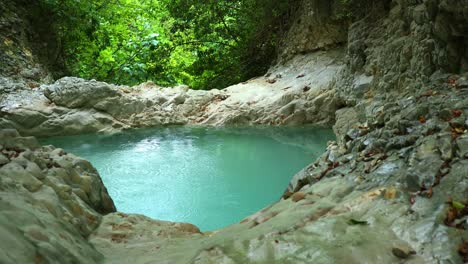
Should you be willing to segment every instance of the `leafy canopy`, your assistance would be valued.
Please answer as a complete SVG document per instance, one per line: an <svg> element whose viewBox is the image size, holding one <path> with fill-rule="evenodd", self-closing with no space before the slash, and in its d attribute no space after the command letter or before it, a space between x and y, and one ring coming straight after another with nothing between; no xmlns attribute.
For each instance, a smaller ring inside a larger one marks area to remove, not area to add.
<svg viewBox="0 0 468 264"><path fill-rule="evenodd" d="M196 89L220 88L252 77L263 73L276 56L276 47L283 17L288 8L288 0L248 0L242 1L214 0L46 0L40 0L55 15L56 27L60 37L67 67L72 74L85 78L131 85L150 80L162 85L170 85L184 83Z"/></svg>

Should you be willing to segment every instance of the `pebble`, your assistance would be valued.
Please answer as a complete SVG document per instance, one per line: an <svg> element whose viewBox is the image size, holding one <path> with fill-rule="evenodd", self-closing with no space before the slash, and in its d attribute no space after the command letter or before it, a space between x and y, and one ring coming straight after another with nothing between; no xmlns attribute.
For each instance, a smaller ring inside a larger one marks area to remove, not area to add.
<svg viewBox="0 0 468 264"><path fill-rule="evenodd" d="M408 246L404 245L398 245L392 248L392 253L397 257L403 259L409 258L412 255L416 254L415 250Z"/></svg>
<svg viewBox="0 0 468 264"><path fill-rule="evenodd" d="M7 164L9 161L9 159L2 154L0 152L0 166L3 165Z"/></svg>

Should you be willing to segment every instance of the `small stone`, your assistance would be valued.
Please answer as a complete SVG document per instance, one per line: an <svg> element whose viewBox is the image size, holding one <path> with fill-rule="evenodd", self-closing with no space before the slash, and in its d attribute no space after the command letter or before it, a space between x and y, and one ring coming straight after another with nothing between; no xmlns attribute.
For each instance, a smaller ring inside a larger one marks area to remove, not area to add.
<svg viewBox="0 0 468 264"><path fill-rule="evenodd" d="M457 146L457 155L461 158L467 158L468 156L468 133L467 135L463 135L458 138L456 142Z"/></svg>
<svg viewBox="0 0 468 264"><path fill-rule="evenodd" d="M459 116L461 117L453 118L450 122L450 124L454 127L459 127L463 128L465 124L465 117L463 116Z"/></svg>
<svg viewBox="0 0 468 264"><path fill-rule="evenodd" d="M336 162L338 158L342 156L343 154L342 150L337 146L332 146L330 149L329 155L328 156L328 160L332 162Z"/></svg>
<svg viewBox="0 0 468 264"><path fill-rule="evenodd" d="M417 253L411 247L404 245L399 245L392 248L392 253L397 257L403 259L405 259L413 255Z"/></svg>
<svg viewBox="0 0 468 264"><path fill-rule="evenodd" d="M461 78L459 79L458 79L457 83L457 87L460 88L467 88L468 86L468 79L466 78Z"/></svg>
<svg viewBox="0 0 468 264"><path fill-rule="evenodd" d="M452 118L452 111L449 109L448 108L440 110L437 114L440 119L444 120L448 120Z"/></svg>
<svg viewBox="0 0 468 264"><path fill-rule="evenodd" d="M453 156L453 153L451 141L451 137L450 135L446 135L441 137L440 136L438 147L441 154L441 156L444 161L448 161L452 160Z"/></svg>
<svg viewBox="0 0 468 264"><path fill-rule="evenodd" d="M0 166L7 164L9 161L9 159L2 154L0 152Z"/></svg>
<svg viewBox="0 0 468 264"><path fill-rule="evenodd" d="M361 131L358 129L352 129L350 130L345 134L350 138L348 139L352 139L351 140L358 138L357 137L361 136Z"/></svg>
<svg viewBox="0 0 468 264"><path fill-rule="evenodd" d="M46 175L45 175L37 164L33 162L28 162L26 168L24 169L38 179L41 180L45 179Z"/></svg>
<svg viewBox="0 0 468 264"><path fill-rule="evenodd" d="M173 99L174 103L178 105L181 104L183 104L186 100L187 97L185 93L183 93L176 95Z"/></svg>
<svg viewBox="0 0 468 264"><path fill-rule="evenodd" d="M295 192L291 197L292 201L297 202L304 199L306 195L305 193L301 192Z"/></svg>
<svg viewBox="0 0 468 264"><path fill-rule="evenodd" d="M53 150L53 152L52 150L50 154L53 156L61 156L65 155L65 151L64 150L60 148L57 148Z"/></svg>

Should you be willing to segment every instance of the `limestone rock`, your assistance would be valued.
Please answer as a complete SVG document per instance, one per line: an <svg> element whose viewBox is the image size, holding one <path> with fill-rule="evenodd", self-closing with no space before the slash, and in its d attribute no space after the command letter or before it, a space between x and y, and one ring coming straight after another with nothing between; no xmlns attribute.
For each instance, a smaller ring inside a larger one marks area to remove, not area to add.
<svg viewBox="0 0 468 264"><path fill-rule="evenodd" d="M467 136L466 134L459 137L456 142L457 146L457 153L460 158L467 158L468 156L468 134Z"/></svg>
<svg viewBox="0 0 468 264"><path fill-rule="evenodd" d="M392 253L397 257L403 259L409 258L412 255L417 253L411 248L407 246L401 245L400 245L392 248Z"/></svg>
<svg viewBox="0 0 468 264"><path fill-rule="evenodd" d="M107 83L92 81L86 81L82 79L73 77L66 77L59 80L55 83L44 88L44 95L50 100L57 105L72 108L82 108L91 107L100 101L109 98L114 97L119 95L116 89Z"/></svg>
<svg viewBox="0 0 468 264"><path fill-rule="evenodd" d="M103 214L115 211L115 207L95 169L91 165L83 166L83 162L76 157L59 150L54 151L50 148L40 147L34 139L35 144L24 144L34 138L22 138L15 130L0 130L0 157L4 157L0 166L0 207L2 208L0 216L0 234L3 242L0 257L0 263L100 263L103 256L93 248L87 241L87 237L98 225ZM85 194L90 199L84 199L72 193L73 187L70 174L71 170L77 170L88 175L87 183L93 188L87 188ZM61 158L67 158L71 161L69 170L54 168L57 164L56 159ZM5 157L6 152L10 158Z"/></svg>
<svg viewBox="0 0 468 264"><path fill-rule="evenodd" d="M0 152L0 166L7 164L9 161L9 159L2 154Z"/></svg>

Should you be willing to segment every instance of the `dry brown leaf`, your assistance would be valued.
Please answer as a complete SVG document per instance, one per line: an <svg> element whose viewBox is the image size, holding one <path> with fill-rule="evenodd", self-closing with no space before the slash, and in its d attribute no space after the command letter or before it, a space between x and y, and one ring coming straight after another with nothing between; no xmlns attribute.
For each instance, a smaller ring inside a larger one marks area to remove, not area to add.
<svg viewBox="0 0 468 264"><path fill-rule="evenodd" d="M427 197L430 198L433 196L433 187L432 186L428 189L427 193Z"/></svg>
<svg viewBox="0 0 468 264"><path fill-rule="evenodd" d="M393 187L390 187L386 189L384 194L384 198L388 200L395 199L396 197L397 192L396 188L392 186Z"/></svg>
<svg viewBox="0 0 468 264"><path fill-rule="evenodd" d="M424 116L420 116L418 119L419 122L422 123L426 123L426 118Z"/></svg>

